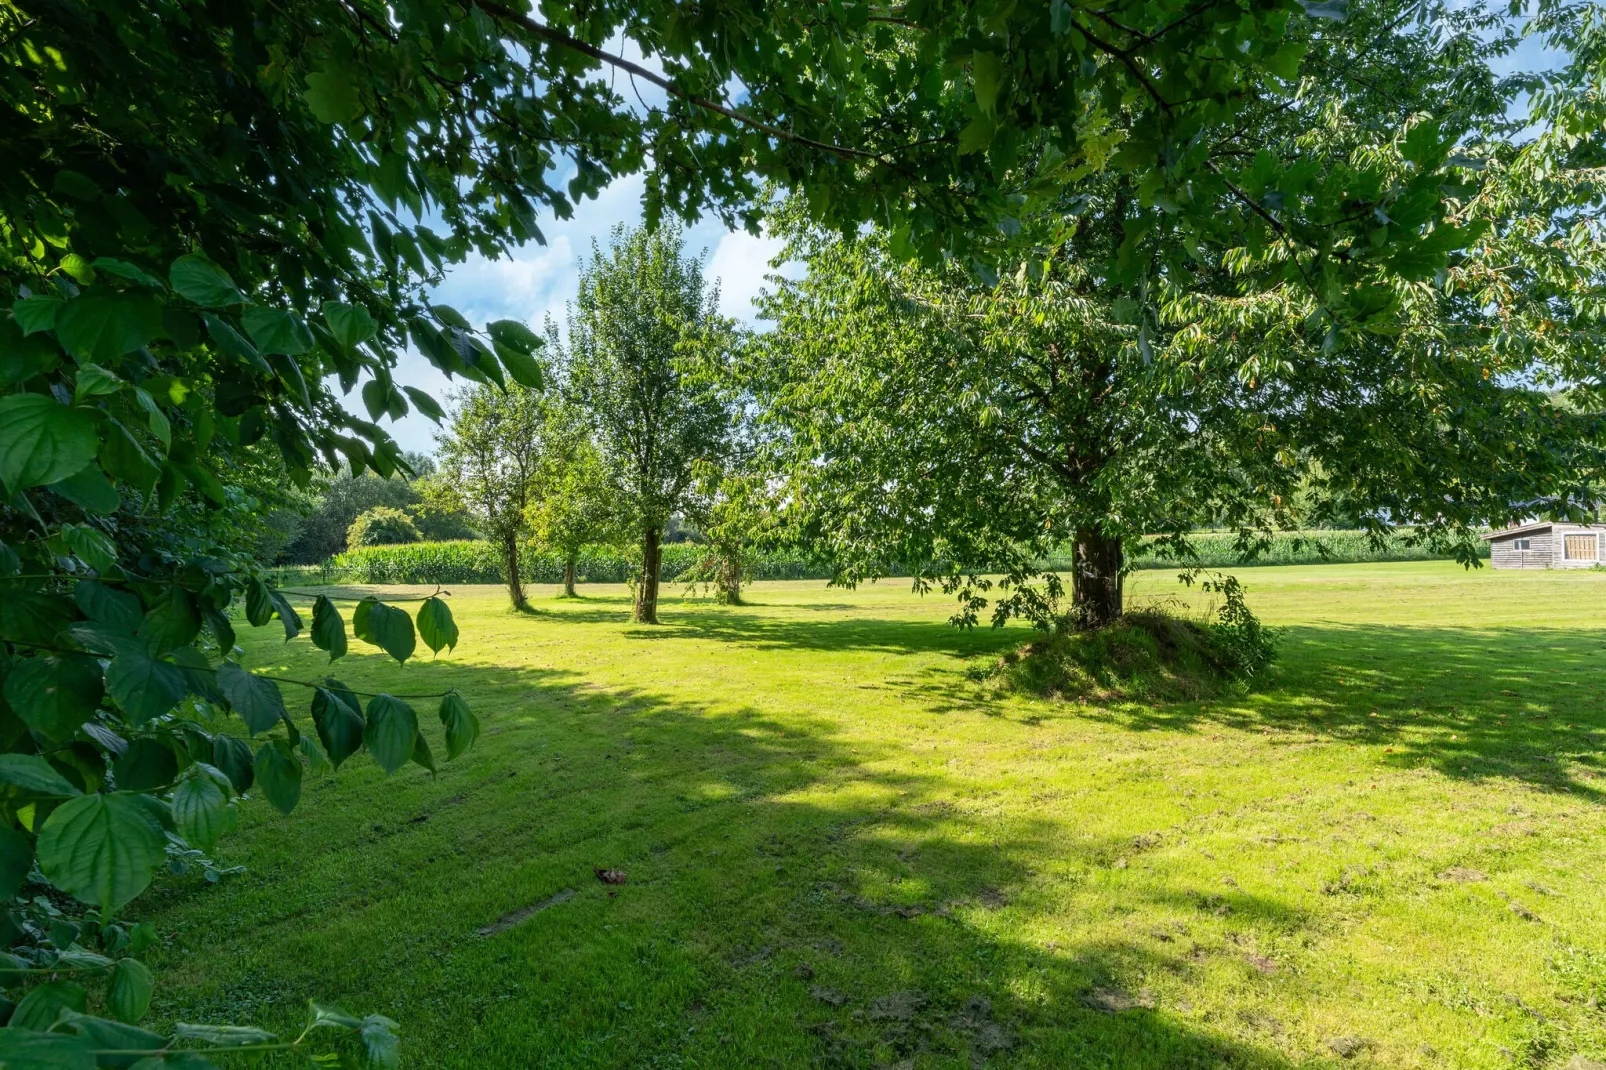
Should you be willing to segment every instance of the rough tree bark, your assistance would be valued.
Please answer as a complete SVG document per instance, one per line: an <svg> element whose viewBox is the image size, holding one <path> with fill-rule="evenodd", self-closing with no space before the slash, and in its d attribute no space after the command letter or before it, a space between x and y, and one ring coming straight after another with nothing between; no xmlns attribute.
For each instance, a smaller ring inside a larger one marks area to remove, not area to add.
<svg viewBox="0 0 1606 1070"><path fill-rule="evenodd" d="M633 620L638 623L658 624L656 612L658 599L659 576L661 564L660 544L662 525L649 523L643 527L641 572L637 586L633 615Z"/></svg>
<svg viewBox="0 0 1606 1070"><path fill-rule="evenodd" d="M742 567L739 552L731 551L720 555L716 577L716 601L729 605L742 605L741 595Z"/></svg>
<svg viewBox="0 0 1606 1070"><path fill-rule="evenodd" d="M576 597L575 585L576 567L576 559L573 553L566 557L563 574L564 597Z"/></svg>
<svg viewBox="0 0 1606 1070"><path fill-rule="evenodd" d="M1072 603L1073 618L1078 628L1089 629L1103 627L1116 622L1123 613L1123 548L1119 538L1111 538L1095 528L1083 528L1076 532Z"/></svg>
<svg viewBox="0 0 1606 1070"><path fill-rule="evenodd" d="M529 608L521 580L518 557L518 546L516 536L508 536L503 539L503 551L505 572L510 600L513 608L521 611Z"/></svg>

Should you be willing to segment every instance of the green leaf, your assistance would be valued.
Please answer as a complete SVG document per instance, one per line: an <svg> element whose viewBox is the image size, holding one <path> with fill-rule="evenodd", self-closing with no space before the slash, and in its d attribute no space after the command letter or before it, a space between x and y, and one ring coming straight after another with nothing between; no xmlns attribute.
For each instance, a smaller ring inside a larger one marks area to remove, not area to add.
<svg viewBox="0 0 1606 1070"><path fill-rule="evenodd" d="M52 645L60 632L72 623L74 615L65 600L51 595L14 589L6 591L6 597L0 599L0 637L6 640Z"/></svg>
<svg viewBox="0 0 1606 1070"><path fill-rule="evenodd" d="M247 582L245 602L247 620L252 627L262 627L272 618L274 607L268 587L258 579L253 578Z"/></svg>
<svg viewBox="0 0 1606 1070"><path fill-rule="evenodd" d="M117 549L114 543L103 533L89 526L68 524L62 528L63 540L74 554L86 564L104 574L116 564Z"/></svg>
<svg viewBox="0 0 1606 1070"><path fill-rule="evenodd" d="M87 618L122 630L132 636L143 619L143 608L138 598L133 594L113 588L94 580L79 580L74 588L74 602Z"/></svg>
<svg viewBox="0 0 1606 1070"><path fill-rule="evenodd" d="M8 901L17 894L26 880L33 864L34 855L31 839L27 834L8 825L0 824L0 901Z"/></svg>
<svg viewBox="0 0 1606 1070"><path fill-rule="evenodd" d="M94 658L78 654L51 654L19 659L12 663L6 676L3 691L5 700L28 726L58 741L69 740L97 708L103 693L101 668Z"/></svg>
<svg viewBox="0 0 1606 1070"><path fill-rule="evenodd" d="M173 816L177 831L189 844L203 851L211 851L227 827L227 798L223 790L211 777L204 775L192 775L183 780L174 790L172 802Z"/></svg>
<svg viewBox="0 0 1606 1070"><path fill-rule="evenodd" d="M472 327L468 320L459 312L451 306L443 304L432 304L429 309L438 322L446 326L455 327L464 331L471 331Z"/></svg>
<svg viewBox="0 0 1606 1070"><path fill-rule="evenodd" d="M269 598L279 618L284 629L286 642L292 639L302 630L303 624L299 614L283 595L277 591L269 589Z"/></svg>
<svg viewBox="0 0 1606 1070"><path fill-rule="evenodd" d="M36 847L40 869L53 884L86 903L101 907L109 914L119 909L147 886L156 867L165 859L165 833L157 802L149 796L97 794L72 798L52 812L41 829Z"/></svg>
<svg viewBox="0 0 1606 1070"><path fill-rule="evenodd" d="M168 586L160 600L155 603L147 614L137 634L148 641L156 653L160 654L191 643L200 633L201 618L193 596L186 590L174 584Z"/></svg>
<svg viewBox="0 0 1606 1070"><path fill-rule="evenodd" d="M212 738L212 765L223 772L238 794L249 790L254 783L253 757L249 745L238 737L219 733Z"/></svg>
<svg viewBox="0 0 1606 1070"><path fill-rule="evenodd" d="M88 259L80 254L76 253L69 253L61 258L59 263L60 269L82 285L90 285L96 280L96 274Z"/></svg>
<svg viewBox="0 0 1606 1070"><path fill-rule="evenodd" d="M139 650L124 648L109 664L105 673L105 688L135 726L141 726L173 709L188 691L184 674L176 665L149 657Z"/></svg>
<svg viewBox="0 0 1606 1070"><path fill-rule="evenodd" d="M296 748L307 760L308 771L315 775L322 775L332 770L332 763L317 739L310 735L302 734L296 742Z"/></svg>
<svg viewBox="0 0 1606 1070"><path fill-rule="evenodd" d="M11 494L31 487L55 483L79 471L92 462L99 448L95 417L86 410L70 408L43 394L16 394L0 400L0 480Z"/></svg>
<svg viewBox="0 0 1606 1070"><path fill-rule="evenodd" d="M263 377L271 378L274 373L272 368L257 351L254 346L228 323L216 315L206 313L203 318L213 342L222 353L232 357L251 368Z"/></svg>
<svg viewBox="0 0 1606 1070"><path fill-rule="evenodd" d="M434 398L423 391L410 386L406 386L402 388L418 410L432 421L439 424L445 416L444 411Z"/></svg>
<svg viewBox="0 0 1606 1070"><path fill-rule="evenodd" d="M539 361L528 354L513 348L498 340L494 344L496 353L512 379L520 385L532 390L540 390L544 388L544 375Z"/></svg>
<svg viewBox="0 0 1606 1070"><path fill-rule="evenodd" d="M152 396L142 388L135 388L134 393L136 402L147 415L147 425L152 434L166 448L171 448L171 428L170 421Z"/></svg>
<svg viewBox="0 0 1606 1070"><path fill-rule="evenodd" d="M40 755L7 753L0 755L0 785L6 785L16 789L23 795L38 796L75 796L82 793L66 779Z"/></svg>
<svg viewBox="0 0 1606 1070"><path fill-rule="evenodd" d="M194 304L209 308L220 308L242 303L244 297L224 270L199 254L188 254L175 260L170 269L170 281L175 291Z"/></svg>
<svg viewBox="0 0 1606 1070"><path fill-rule="evenodd" d="M257 751L254 768L257 780L269 802L282 813L290 814L299 802L303 770L295 751L287 741L275 739L266 741Z"/></svg>
<svg viewBox="0 0 1606 1070"><path fill-rule="evenodd" d="M494 342L526 354L532 353L543 346L543 339L524 323L516 320L503 319L488 323L487 331Z"/></svg>
<svg viewBox="0 0 1606 1070"><path fill-rule="evenodd" d="M375 1066L389 1069L399 1066L399 1040L395 1033L396 1023L382 1015L369 1015L363 1019L360 1034L368 1061Z"/></svg>
<svg viewBox="0 0 1606 1070"><path fill-rule="evenodd" d="M995 53L983 51L975 53L972 57L971 68L977 104L983 114L994 115L1004 75L1004 63Z"/></svg>
<svg viewBox="0 0 1606 1070"><path fill-rule="evenodd" d="M82 295L65 303L56 318L56 335L61 344L75 360L112 364L125 354L142 347L163 334L162 308L149 296L135 293Z"/></svg>
<svg viewBox="0 0 1606 1070"><path fill-rule="evenodd" d="M331 662L347 654L347 640L344 622L340 614L326 596L318 595L314 603L311 639L315 646L330 653Z"/></svg>
<svg viewBox="0 0 1606 1070"><path fill-rule="evenodd" d="M459 636L458 629L447 604L439 598L432 596L423 602L417 614L417 632L435 655L442 648L454 649Z"/></svg>
<svg viewBox="0 0 1606 1070"><path fill-rule="evenodd" d="M318 736L333 765L338 768L343 761L362 747L365 724L361 709L352 693L342 689L332 678L328 681L330 688L316 688L312 702L312 715Z"/></svg>
<svg viewBox="0 0 1606 1070"><path fill-rule="evenodd" d="M121 504L121 498L114 485L91 463L64 480L49 484L47 489L77 505L89 514L106 515L116 512Z"/></svg>
<svg viewBox="0 0 1606 1070"><path fill-rule="evenodd" d="M245 330L261 353L296 356L311 350L313 339L307 327L298 317L287 311L256 306L247 306L240 317Z"/></svg>
<svg viewBox="0 0 1606 1070"><path fill-rule="evenodd" d="M141 738L132 741L124 752L112 765L119 791L147 792L171 784L178 772L178 763L172 749L157 739Z"/></svg>
<svg viewBox="0 0 1606 1070"><path fill-rule="evenodd" d="M82 1013L86 1005L86 990L82 985L64 980L54 980L33 988L17 1005L9 1021L10 1027L46 1031L51 1029L64 1011ZM0 1064L9 1068L12 1064L8 1060Z"/></svg>
<svg viewBox="0 0 1606 1070"><path fill-rule="evenodd" d="M97 1064L88 1038L64 1034L39 1032L15 1026L0 1028L0 1064L9 1070L95 1070Z"/></svg>
<svg viewBox="0 0 1606 1070"><path fill-rule="evenodd" d="M446 731L447 760L453 760L471 746L479 734L480 728L478 721L461 695L453 690L443 697L439 709L439 717Z"/></svg>
<svg viewBox="0 0 1606 1070"><path fill-rule="evenodd" d="M413 620L403 611L377 601L366 601L357 607L360 614L367 605L362 630L358 630L354 618L354 632L359 638L382 648L396 660L403 663L413 654L416 644Z"/></svg>
<svg viewBox="0 0 1606 1070"><path fill-rule="evenodd" d="M12 315L25 337L40 331L48 331L54 329L57 314L64 303L61 298L48 295L37 295L17 300L12 307Z"/></svg>
<svg viewBox="0 0 1606 1070"><path fill-rule="evenodd" d="M410 756L410 760L433 773L437 772L435 761L430 747L424 734L420 731L416 734L413 751Z"/></svg>
<svg viewBox="0 0 1606 1070"><path fill-rule="evenodd" d="M330 331L340 345L348 351L375 337L378 328L367 308L336 301L325 301L322 306L322 312Z"/></svg>
<svg viewBox="0 0 1606 1070"><path fill-rule="evenodd" d="M120 1021L131 1024L137 1023L148 1012L154 985L153 978L148 968L136 959L124 958L117 963L106 993L106 1009Z"/></svg>
<svg viewBox="0 0 1606 1070"><path fill-rule="evenodd" d="M126 279L155 290L160 290L164 288L161 281L136 265L114 257L99 256L91 262L93 269Z"/></svg>
<svg viewBox="0 0 1606 1070"><path fill-rule="evenodd" d="M106 471L112 476L129 484L139 490L142 495L149 496L156 483L160 470L146 452L121 423L113 419L108 419L103 440L100 447L100 460Z"/></svg>
<svg viewBox="0 0 1606 1070"><path fill-rule="evenodd" d="M367 596L358 603L354 610L353 621L353 634L356 638L371 643L375 642L370 626L371 615L373 607L379 603L376 596Z"/></svg>
<svg viewBox="0 0 1606 1070"><path fill-rule="evenodd" d="M281 720L289 720L281 693L274 683L245 670L235 662L226 660L218 666L217 677L218 685L231 707L245 722L251 736L268 730Z"/></svg>
<svg viewBox="0 0 1606 1070"><path fill-rule="evenodd" d="M322 123L333 124L353 120L362 114L363 109L358 91L345 65L336 65L322 71L308 73L305 77L307 88L303 95L316 119Z"/></svg>
<svg viewBox="0 0 1606 1070"><path fill-rule="evenodd" d="M277 1039L276 1034L254 1027L245 1026L196 1024L179 1022L174 1024L174 1037L178 1040L188 1040L212 1046L231 1047L251 1046L269 1043Z"/></svg>
<svg viewBox="0 0 1606 1070"><path fill-rule="evenodd" d="M163 1036L141 1028L104 1018L72 1014L63 1018L63 1026L90 1042L97 1052L123 1051L128 1052L158 1052L169 1045ZM141 1059L132 1054L119 1056L101 1055L101 1066L138 1068L142 1070L217 1070L213 1064L192 1053L171 1052L166 1059L153 1055Z"/></svg>
<svg viewBox="0 0 1606 1070"><path fill-rule="evenodd" d="M85 398L116 393L125 385L121 378L98 364L91 362L80 363L74 386L75 401L81 401Z"/></svg>
<svg viewBox="0 0 1606 1070"><path fill-rule="evenodd" d="M407 703L388 695L379 695L368 703L364 742L369 751L387 773L393 773L409 760L413 752L418 731L416 714Z"/></svg>
<svg viewBox="0 0 1606 1070"><path fill-rule="evenodd" d="M226 654L232 650L236 643L236 635L233 627L228 617L218 610L210 607L205 607L202 611L204 621L211 631L221 650Z"/></svg>

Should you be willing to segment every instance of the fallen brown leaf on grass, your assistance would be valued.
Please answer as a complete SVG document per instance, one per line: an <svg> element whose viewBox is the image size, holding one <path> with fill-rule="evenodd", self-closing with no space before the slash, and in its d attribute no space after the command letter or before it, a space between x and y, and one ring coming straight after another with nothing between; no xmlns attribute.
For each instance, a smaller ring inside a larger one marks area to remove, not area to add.
<svg viewBox="0 0 1606 1070"><path fill-rule="evenodd" d="M624 885L627 881L627 875L624 871L615 869L594 868L594 872L601 883L613 885Z"/></svg>

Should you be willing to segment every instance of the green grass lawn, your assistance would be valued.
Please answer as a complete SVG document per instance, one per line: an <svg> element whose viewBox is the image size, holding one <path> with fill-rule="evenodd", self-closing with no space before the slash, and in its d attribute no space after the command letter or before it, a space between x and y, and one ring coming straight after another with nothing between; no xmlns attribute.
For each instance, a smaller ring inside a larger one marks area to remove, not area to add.
<svg viewBox="0 0 1606 1070"><path fill-rule="evenodd" d="M756 584L746 608L668 600L659 628L629 625L624 588L592 588L572 603L536 588L537 615L510 615L497 588L454 589L458 652L397 668L360 643L336 671L352 686L409 693L460 687L485 725L478 745L435 777L412 765L388 780L366 757L307 785L301 810L285 819L255 800L219 858L248 868L220 884L169 876L137 906L160 927L158 1014L291 1027L311 996L398 1020L410 1067L640 1066L1193 1067L1217 1066L1564 1067L1576 1055L1606 1060L1606 574L1475 572L1437 563L1243 569L1252 607L1285 632L1280 666L1261 693L1202 703L1089 707L987 695L972 673L1027 633L951 630L947 599L912 596L902 581L846 592L810 582ZM251 666L313 678L325 659L302 639L286 647L276 626L241 633ZM1146 572L1130 581L1133 604L1178 598L1173 574ZM624 886L603 885L593 867L625 870ZM442 754L432 703L419 711Z"/></svg>

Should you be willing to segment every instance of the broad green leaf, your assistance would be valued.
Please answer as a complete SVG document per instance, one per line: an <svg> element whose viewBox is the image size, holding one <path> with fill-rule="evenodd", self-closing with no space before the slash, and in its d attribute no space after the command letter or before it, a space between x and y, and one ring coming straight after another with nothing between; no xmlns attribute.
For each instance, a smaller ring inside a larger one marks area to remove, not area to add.
<svg viewBox="0 0 1606 1070"><path fill-rule="evenodd" d="M977 104L983 114L990 115L995 114L998 97L1004 74L1004 64L995 53L983 51L972 55L971 68Z"/></svg>
<svg viewBox="0 0 1606 1070"><path fill-rule="evenodd" d="M247 306L241 316L241 322L249 336L261 353L295 356L309 351L313 345L313 339L307 327L298 317L287 311L256 306Z"/></svg>
<svg viewBox="0 0 1606 1070"><path fill-rule="evenodd" d="M179 1022L174 1025L174 1039L193 1041L210 1046L229 1047L251 1046L269 1043L277 1039L276 1034L254 1027L245 1026L198 1024Z"/></svg>
<svg viewBox="0 0 1606 1070"><path fill-rule="evenodd" d="M153 436L167 449L171 449L171 424L167 416L155 399L144 389L136 387L134 391L135 400L147 416L147 426Z"/></svg>
<svg viewBox="0 0 1606 1070"><path fill-rule="evenodd" d="M175 788L172 801L173 815L177 831L189 844L209 853L227 827L227 799L221 787L207 775L189 775Z"/></svg>
<svg viewBox="0 0 1606 1070"><path fill-rule="evenodd" d="M387 773L393 773L411 758L418 733L416 713L407 703L388 695L378 695L368 703L364 742L368 750Z"/></svg>
<svg viewBox="0 0 1606 1070"><path fill-rule="evenodd" d="M13 660L6 677L3 690L5 700L28 726L58 741L68 741L77 730L95 712L103 693L101 668L94 658L78 654L49 654Z"/></svg>
<svg viewBox="0 0 1606 1070"><path fill-rule="evenodd" d="M119 421L108 419L99 455L102 465L110 475L129 484L148 496L155 486L160 470L145 450Z"/></svg>
<svg viewBox="0 0 1606 1070"><path fill-rule="evenodd" d="M48 295L37 295L17 300L12 306L12 315L25 337L37 332L50 330L54 328L57 315L64 302L61 298Z"/></svg>
<svg viewBox="0 0 1606 1070"><path fill-rule="evenodd" d="M365 724L362 712L354 695L338 687L338 682L330 679L330 687L316 689L312 702L312 714L318 736L331 761L336 768L351 755L361 749Z"/></svg>
<svg viewBox="0 0 1606 1070"><path fill-rule="evenodd" d="M268 587L258 579L253 578L247 583L245 599L246 617L251 627L262 627L272 618L274 607Z"/></svg>
<svg viewBox="0 0 1606 1070"><path fill-rule="evenodd" d="M288 716L281 693L274 683L245 670L235 662L226 660L218 666L217 682L231 708L243 718L251 736L268 730L281 720L288 721ZM230 778L238 782L231 773Z"/></svg>
<svg viewBox="0 0 1606 1070"><path fill-rule="evenodd" d="M117 548L110 538L98 530L87 525L69 525L62 527L62 538L69 548L82 562L104 574L116 564Z"/></svg>
<svg viewBox="0 0 1606 1070"><path fill-rule="evenodd" d="M87 294L66 302L56 318L56 334L63 347L75 360L111 364L125 354L142 347L163 334L162 307L149 296L135 293Z"/></svg>
<svg viewBox="0 0 1606 1070"><path fill-rule="evenodd" d="M43 394L16 394L0 400L0 479L9 493L57 482L79 471L93 461L99 446L94 415L86 410L70 408Z"/></svg>
<svg viewBox="0 0 1606 1070"><path fill-rule="evenodd" d="M418 410L432 421L439 424L445 416L444 411L435 399L422 390L410 386L406 386L402 388Z"/></svg>
<svg viewBox="0 0 1606 1070"><path fill-rule="evenodd" d="M163 596L147 613L137 634L149 642L158 655L188 644L199 635L201 624L200 614L193 596L186 590L174 584L167 587Z"/></svg>
<svg viewBox="0 0 1606 1070"><path fill-rule="evenodd" d="M477 718L459 693L452 691L443 696L439 709L439 717L445 729L447 760L453 760L471 746L479 734L480 728Z"/></svg>
<svg viewBox="0 0 1606 1070"><path fill-rule="evenodd" d="M121 497L112 483L99 471L97 466L90 464L65 479L48 485L48 490L74 503L88 513L99 515L106 515L116 512L121 504Z"/></svg>
<svg viewBox="0 0 1606 1070"><path fill-rule="evenodd" d="M95 271L108 273L156 290L165 289L160 280L136 265L117 258L102 256L94 259L91 263Z"/></svg>
<svg viewBox="0 0 1606 1070"><path fill-rule="evenodd" d="M305 77L307 88L303 95L316 119L322 123L333 124L353 120L360 116L363 110L360 96L350 73L344 65L334 65L324 70L308 73Z"/></svg>
<svg viewBox="0 0 1606 1070"><path fill-rule="evenodd" d="M136 959L125 958L117 962L106 995L107 1010L118 1020L130 1024L139 1022L148 1011L154 986L152 974L147 967Z"/></svg>
<svg viewBox="0 0 1606 1070"><path fill-rule="evenodd" d="M151 657L136 649L122 649L109 664L105 673L106 690L135 726L140 726L170 711L184 696L188 690L183 672L175 665Z"/></svg>
<svg viewBox="0 0 1606 1070"><path fill-rule="evenodd" d="M399 1039L395 1033L396 1023L390 1019L380 1015L370 1015L364 1018L360 1031L366 1057L371 1065L391 1070L399 1065Z"/></svg>
<svg viewBox="0 0 1606 1070"><path fill-rule="evenodd" d="M323 1004L316 1000L308 1000L309 1011L305 1028L308 1032L320 1028L331 1028L354 1031L361 1028L361 1020L346 1012L338 1006Z"/></svg>
<svg viewBox="0 0 1606 1070"><path fill-rule="evenodd" d="M360 631L354 616L354 632L359 638L380 647L399 662L403 662L414 653L416 638L412 619L403 611L380 602L366 600L358 606L357 613L364 615Z"/></svg>
<svg viewBox="0 0 1606 1070"><path fill-rule="evenodd" d="M39 1032L16 1026L0 1027L0 1064L10 1070L95 1070L97 1064L91 1042L84 1037L65 1034Z"/></svg>
<svg viewBox="0 0 1606 1070"><path fill-rule="evenodd" d="M63 1018L63 1027L89 1041L98 1052L158 1052L169 1046L167 1037L125 1023L87 1015L71 1014ZM101 1065L106 1067L125 1066L142 1070L216 1070L215 1065L197 1055L172 1052L165 1059L155 1055L138 1059L132 1054L117 1056L103 1055Z"/></svg>
<svg viewBox="0 0 1606 1070"><path fill-rule="evenodd" d="M242 303L245 299L232 280L224 270L199 254L187 254L176 259L170 268L170 281L175 291L194 304L209 308L220 308Z"/></svg>
<svg viewBox="0 0 1606 1070"><path fill-rule="evenodd" d="M213 737L212 765L223 772L238 793L244 793L252 787L254 780L253 755L248 743L236 737L220 733Z"/></svg>
<svg viewBox="0 0 1606 1070"><path fill-rule="evenodd" d="M36 849L41 870L53 884L77 898L112 914L147 886L156 867L165 859L166 831L150 796L97 794L72 798L51 813L40 831Z"/></svg>
<svg viewBox="0 0 1606 1070"><path fill-rule="evenodd" d="M540 363L535 357L509 346L499 340L494 343L496 353L505 367L509 376L518 384L532 390L544 390L544 377Z"/></svg>
<svg viewBox="0 0 1606 1070"><path fill-rule="evenodd" d="M0 638L7 640L52 645L60 632L73 622L74 614L65 600L51 595L28 591L16 591L13 587L0 602Z"/></svg>
<svg viewBox="0 0 1606 1070"><path fill-rule="evenodd" d="M322 775L328 772L333 768L330 759L316 738L311 735L301 734L296 743L296 748L307 760L308 771L315 775Z"/></svg>
<svg viewBox="0 0 1606 1070"><path fill-rule="evenodd" d="M15 1028L49 1031L64 1011L81 1013L85 1010L87 993L82 985L66 980L54 980L30 989L11 1014L9 1025ZM0 1065L9 1068L12 1064L8 1058Z"/></svg>
<svg viewBox="0 0 1606 1070"><path fill-rule="evenodd" d="M431 304L430 311L438 321L445 326L454 327L464 331L471 331L472 327L468 320L459 312L451 306L443 304Z"/></svg>
<svg viewBox="0 0 1606 1070"><path fill-rule="evenodd" d="M331 333L339 344L348 351L375 337L377 330L377 325L366 308L337 301L325 301L322 306L322 312Z"/></svg>
<svg viewBox="0 0 1606 1070"><path fill-rule="evenodd" d="M458 629L447 604L439 598L432 596L423 602L417 614L417 632L434 654L443 648L454 649L459 636Z"/></svg>
<svg viewBox="0 0 1606 1070"><path fill-rule="evenodd" d="M416 735L413 749L410 760L433 773L437 772L436 764L430 747L424 734L420 730Z"/></svg>
<svg viewBox="0 0 1606 1070"><path fill-rule="evenodd" d="M265 742L257 751L254 767L257 782L270 803L282 813L290 814L299 802L303 770L295 751L287 741L274 739Z"/></svg>
<svg viewBox="0 0 1606 1070"><path fill-rule="evenodd" d="M516 320L504 319L488 323L487 332L495 342L523 353L530 354L543 345L543 339L524 323Z"/></svg>
<svg viewBox="0 0 1606 1070"><path fill-rule="evenodd" d="M143 607L136 596L128 592L115 589L95 580L81 580L74 586L74 600L81 612L90 619L124 631L131 637L142 622L144 613Z"/></svg>
<svg viewBox="0 0 1606 1070"><path fill-rule="evenodd" d="M90 285L96 280L96 274L88 259L80 254L76 253L69 253L61 258L59 266L61 270L82 285Z"/></svg>
<svg viewBox="0 0 1606 1070"><path fill-rule="evenodd" d="M331 662L345 655L347 651L347 640L343 618L326 596L318 595L314 603L311 639L315 646L329 653Z"/></svg>
<svg viewBox="0 0 1606 1070"><path fill-rule="evenodd" d="M147 792L171 784L178 772L178 762L171 748L158 740L150 738L140 738L132 741L124 752L112 765L119 791Z"/></svg>
<svg viewBox="0 0 1606 1070"><path fill-rule="evenodd" d="M379 603L376 596L367 596L358 603L354 610L352 626L354 637L371 643L375 642L370 626L371 615L373 607Z"/></svg>
<svg viewBox="0 0 1606 1070"><path fill-rule="evenodd" d="M294 638L300 631L303 625L299 614L284 597L277 591L270 589L269 598L279 618L284 629L286 642Z"/></svg>
<svg viewBox="0 0 1606 1070"><path fill-rule="evenodd" d="M81 794L78 788L65 779L46 759L38 755L8 753L0 755L0 784L14 788L24 796L75 796Z"/></svg>
<svg viewBox="0 0 1606 1070"><path fill-rule="evenodd" d="M250 342L223 319L207 312L203 317L209 335L220 351L242 362L264 377L272 378L273 369Z"/></svg>
<svg viewBox="0 0 1606 1070"><path fill-rule="evenodd" d="M125 385L123 380L115 374L100 365L90 362L80 364L74 385L74 397L77 402L86 398L116 393Z"/></svg>
<svg viewBox="0 0 1606 1070"><path fill-rule="evenodd" d="M202 611L204 621L211 631L221 650L226 654L232 650L236 643L236 634L231 622L228 617L218 610L208 607Z"/></svg>
<svg viewBox="0 0 1606 1070"><path fill-rule="evenodd" d="M31 838L23 832L8 825L0 824L0 902L7 902L19 892L31 869L34 856Z"/></svg>

